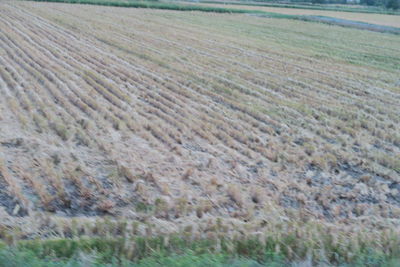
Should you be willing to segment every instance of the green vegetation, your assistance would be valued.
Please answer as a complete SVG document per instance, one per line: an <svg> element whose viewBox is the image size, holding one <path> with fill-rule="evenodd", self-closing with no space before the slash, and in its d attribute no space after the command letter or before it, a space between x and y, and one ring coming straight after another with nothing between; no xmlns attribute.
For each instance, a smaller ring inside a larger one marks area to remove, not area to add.
<svg viewBox="0 0 400 267"><path fill-rule="evenodd" d="M229 256L221 254L206 254L196 255L191 252L182 255L160 256L155 255L137 262L113 259L112 263L107 263L98 260L98 254L81 255L80 257L74 259L60 260L56 260L49 258L41 259L36 256L30 251L19 251L7 250L0 253L0 266L4 267L13 266L33 266L38 267L44 266L48 267L69 266L83 266L87 267L92 266L101 267L109 266L133 266L137 267L146 266L173 266L175 267L180 266L184 267L189 266L250 266L263 266L252 259L231 259ZM269 266L280 266L280 262L271 262Z"/></svg>
<svg viewBox="0 0 400 267"><path fill-rule="evenodd" d="M390 9L397 10L400 8L400 0L388 0L385 5L386 7L386 8Z"/></svg>
<svg viewBox="0 0 400 267"><path fill-rule="evenodd" d="M171 267L208 266L262 266L262 265L252 260L246 259L232 259L225 255L215 254L209 254L195 255L190 252L181 255L161 256L153 256L137 262L122 260L115 260L111 263L106 263L98 260L98 254L94 254L82 255L76 259L58 260L50 259L52 258L41 259L36 256L30 251L19 251L7 250L0 253L0 267L13 266L17 267L21 266L49 267L72 266L76 267L80 266L85 267L94 266L98 267L125 266L139 267L143 266L162 266ZM274 265L278 266L280 264L277 263Z"/></svg>
<svg viewBox="0 0 400 267"><path fill-rule="evenodd" d="M237 241L231 244L224 242L220 242L217 250L215 241L208 240L194 241L190 242L179 238L173 238L169 241L161 237L158 238L137 238L133 241L128 241L124 239L101 239L97 238L76 240L64 239L41 241L21 241L13 247L2 246L0 253L0 267L19 266L51 267L60 266L168 266L287 266L304 260L298 260L288 261L284 254L289 251L284 249L276 253L276 248L270 244L264 245L257 240ZM351 261L351 266L396 266L399 262L398 258L391 257L364 247ZM334 261L325 260L313 261L309 259L305 261L323 264L331 263L340 266L348 266L344 260L338 259Z"/></svg>
<svg viewBox="0 0 400 267"><path fill-rule="evenodd" d="M398 10L400 6L400 0L361 0L361 2L359 3L364 4L370 6L379 6L384 7L389 10Z"/></svg>

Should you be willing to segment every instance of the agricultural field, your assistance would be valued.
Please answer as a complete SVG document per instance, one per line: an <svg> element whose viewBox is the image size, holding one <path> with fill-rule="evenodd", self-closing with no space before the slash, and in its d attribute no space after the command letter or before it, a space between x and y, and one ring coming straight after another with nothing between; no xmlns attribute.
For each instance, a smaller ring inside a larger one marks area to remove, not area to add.
<svg viewBox="0 0 400 267"><path fill-rule="evenodd" d="M236 4L210 3L201 3L202 6L215 7L220 7L232 9L251 10L270 12L288 15L296 15L319 16L325 16L340 19L349 20L373 24L400 28L400 15L379 14L369 13L358 13L352 10L352 12L341 11L337 11L312 9L292 8L267 6L245 5ZM200 5L198 2L196 5Z"/></svg>
<svg viewBox="0 0 400 267"><path fill-rule="evenodd" d="M181 236L189 240L214 240L216 248L229 251L230 246L215 240L237 240L255 238L265 246L290 259L317 258L330 261L349 260L370 247L384 254L399 254L400 232L400 36L295 20L258 17L245 14L222 14L15 1L0 1L0 238L12 244L19 240L79 237ZM251 253L236 243L241 254Z"/></svg>
<svg viewBox="0 0 400 267"><path fill-rule="evenodd" d="M281 1L248 1L234 0L230 1L214 0L199 0L198 3L222 4L255 6L274 7L289 8L302 9L319 10L338 11L349 12L364 13L387 14L400 15L400 12L392 9L385 8L383 5L379 6L373 6L362 4L342 4L334 3L330 4L326 2L322 4L307 2ZM134 1L132 0L125 0L128 1Z"/></svg>

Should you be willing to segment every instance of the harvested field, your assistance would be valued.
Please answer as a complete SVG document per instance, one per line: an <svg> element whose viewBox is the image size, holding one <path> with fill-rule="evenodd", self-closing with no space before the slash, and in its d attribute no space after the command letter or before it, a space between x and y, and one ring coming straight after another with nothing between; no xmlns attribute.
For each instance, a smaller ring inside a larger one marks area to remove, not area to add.
<svg viewBox="0 0 400 267"><path fill-rule="evenodd" d="M216 4L210 4L202 3L202 5L213 7L220 7L232 9L251 10L256 10L276 13L290 15L303 15L320 16L324 16L336 18L341 19L357 21L366 23L400 28L400 16L398 15L379 14L367 13L361 13L340 11L318 10L295 8L274 7L252 6L244 5ZM198 2L196 5L200 5Z"/></svg>
<svg viewBox="0 0 400 267"><path fill-rule="evenodd" d="M0 1L0 223L6 227L18 225L21 238L73 235L68 225L81 225L81 233L101 234L96 221L105 216L132 224L131 233L175 233L191 231L197 236L213 236L215 231L228 236L259 234L272 229L276 235L305 224L311 232L322 228L309 227L309 223L333 228L332 232L349 231L366 231L371 241L388 238L382 249L390 248L395 242L387 233L398 233L400 220L400 36L362 31L314 23L239 15L135 9L44 3Z"/></svg>

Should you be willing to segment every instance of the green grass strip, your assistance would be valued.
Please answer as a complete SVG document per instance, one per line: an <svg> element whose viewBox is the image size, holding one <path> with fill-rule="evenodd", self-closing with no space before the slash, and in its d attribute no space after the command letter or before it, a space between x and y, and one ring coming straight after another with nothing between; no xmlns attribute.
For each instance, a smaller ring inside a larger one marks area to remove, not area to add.
<svg viewBox="0 0 400 267"><path fill-rule="evenodd" d="M160 266L238 266L288 266L297 262L304 262L307 258L307 250L298 258L293 256L284 245L279 252L275 251L277 243L290 245L297 237L278 241L267 240L263 243L256 239L230 241L222 239L218 241L209 239L190 241L177 237L158 237L150 238L138 237L130 239L116 238L90 238L17 241L13 246L0 248L0 267L18 266L33 266L37 267L46 266L50 267L61 266ZM361 247L351 259L342 258L340 249L332 247L330 253L321 259L311 259L314 264L333 264L343 266L396 266L400 258L366 247Z"/></svg>

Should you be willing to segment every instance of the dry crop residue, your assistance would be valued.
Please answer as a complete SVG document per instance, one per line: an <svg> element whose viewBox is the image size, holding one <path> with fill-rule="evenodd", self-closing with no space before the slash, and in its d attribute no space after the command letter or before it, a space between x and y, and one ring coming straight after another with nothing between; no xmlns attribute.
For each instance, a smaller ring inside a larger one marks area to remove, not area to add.
<svg viewBox="0 0 400 267"><path fill-rule="evenodd" d="M196 222L201 228L216 218L222 218L234 230L257 232L273 220L313 220L323 223L377 225L393 228L399 225L400 207L400 96L398 84L400 53L400 37L305 22L234 15L21 2L0 2L0 9L0 201L3 223L25 223L41 214L64 220L77 216L84 220L109 215L125 219L156 222L161 231L173 231ZM39 232L40 225L33 224L26 231Z"/></svg>

